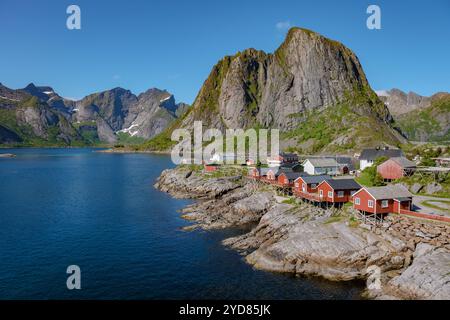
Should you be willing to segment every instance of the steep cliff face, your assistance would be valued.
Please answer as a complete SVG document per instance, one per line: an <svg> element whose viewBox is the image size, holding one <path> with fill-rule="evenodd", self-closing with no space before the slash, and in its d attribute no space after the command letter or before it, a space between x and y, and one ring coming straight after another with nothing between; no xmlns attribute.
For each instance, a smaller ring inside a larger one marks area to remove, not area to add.
<svg viewBox="0 0 450 320"><path fill-rule="evenodd" d="M383 143L398 144L403 138L390 127L392 118L388 110L371 89L358 59L352 51L340 43L326 38L309 30L298 28L292 28L281 46L272 54L250 49L222 59L216 64L200 90L192 108L178 126L191 128L195 120L201 120L205 127L212 127L221 129L259 127L276 128L285 133L285 146L295 148L301 145L302 151L315 152L334 149L328 145L334 142L340 149L356 148ZM326 137L303 137L297 130L308 130L304 123L313 123L319 117L333 117L333 110L340 114L344 104L348 117L341 116L334 125L342 129L326 133ZM377 139L370 139L370 132L378 132ZM364 139L355 136L364 132Z"/></svg>
<svg viewBox="0 0 450 320"><path fill-rule="evenodd" d="M409 140L425 142L430 141L450 141L450 94L445 92L437 93L430 97L422 96L412 92L406 93L398 89L394 89L377 93L389 109L395 120L398 126Z"/></svg>
<svg viewBox="0 0 450 320"><path fill-rule="evenodd" d="M159 133L178 117L177 112L179 106L175 103L175 99L173 95L166 91L153 88L141 94L137 97L137 101L130 107L129 112L126 118L122 131L128 132L132 135L145 138L152 137Z"/></svg>
<svg viewBox="0 0 450 320"><path fill-rule="evenodd" d="M153 88L137 96L122 88L116 88L114 89L90 95L77 102L72 119L79 123L85 123L91 121L97 122L98 135L101 141L105 141L109 143L115 142L118 138L113 136L119 134L148 139L158 134L177 118L178 104L175 103L175 99L173 95L166 91Z"/></svg>

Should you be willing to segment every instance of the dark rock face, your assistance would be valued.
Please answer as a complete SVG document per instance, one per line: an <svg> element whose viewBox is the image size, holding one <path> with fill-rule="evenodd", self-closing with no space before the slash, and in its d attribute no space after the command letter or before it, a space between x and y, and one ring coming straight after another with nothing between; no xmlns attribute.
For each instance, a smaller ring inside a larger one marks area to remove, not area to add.
<svg viewBox="0 0 450 320"><path fill-rule="evenodd" d="M332 110L341 103L347 101L349 112L373 119L374 126L370 125L368 131L382 132L390 144L398 143L401 138L394 131L390 125L392 118L388 110L370 88L358 58L352 51L340 43L326 38L314 32L299 28L293 28L289 32L285 41L272 55L253 49L248 49L233 56L227 56L217 63L204 83L191 109L180 125L186 128L191 128L195 120L200 120L207 126L221 129L230 128L246 128L259 126L279 129L284 132L295 130L298 126L326 110ZM356 136L364 121L357 122L352 119L346 134ZM342 133L329 136L328 143L342 137ZM376 145L383 141L372 141ZM345 136L345 141L353 138ZM345 116L342 121L349 118Z"/></svg>

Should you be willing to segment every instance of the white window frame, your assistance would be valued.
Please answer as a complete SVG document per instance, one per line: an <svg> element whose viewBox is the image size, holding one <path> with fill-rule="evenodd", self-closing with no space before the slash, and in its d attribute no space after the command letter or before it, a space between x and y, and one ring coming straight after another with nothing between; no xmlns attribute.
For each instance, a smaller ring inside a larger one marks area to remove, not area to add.
<svg viewBox="0 0 450 320"><path fill-rule="evenodd" d="M333 192L332 191L328 191L328 198L333 198Z"/></svg>
<svg viewBox="0 0 450 320"><path fill-rule="evenodd" d="M368 204L367 204L369 208L374 208L374 200L368 200Z"/></svg>
<svg viewBox="0 0 450 320"><path fill-rule="evenodd" d="M387 200L382 200L381 205L382 208L388 208L389 206L389 201Z"/></svg>
<svg viewBox="0 0 450 320"><path fill-rule="evenodd" d="M345 192L343 191L338 191L337 194L338 199L339 198L343 198L345 196Z"/></svg>
<svg viewBox="0 0 450 320"><path fill-rule="evenodd" d="M304 184L303 182L302 187L303 192L306 192L307 190L307 186L305 182Z"/></svg>
<svg viewBox="0 0 450 320"><path fill-rule="evenodd" d="M355 197L354 200L356 201L354 201L356 205L360 205L360 198L359 197Z"/></svg>
<svg viewBox="0 0 450 320"><path fill-rule="evenodd" d="M323 190L319 190L319 196L322 197L323 197Z"/></svg>

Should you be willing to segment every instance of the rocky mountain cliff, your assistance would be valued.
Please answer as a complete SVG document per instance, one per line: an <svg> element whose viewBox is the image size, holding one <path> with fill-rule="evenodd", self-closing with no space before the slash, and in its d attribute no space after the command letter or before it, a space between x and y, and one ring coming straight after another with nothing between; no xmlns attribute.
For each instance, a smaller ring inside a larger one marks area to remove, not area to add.
<svg viewBox="0 0 450 320"><path fill-rule="evenodd" d="M26 143L33 144L34 138L41 139L39 143L50 144L60 143L69 144L86 144L109 143L133 141L138 143L142 139L148 139L159 133L188 109L186 104L176 104L174 96L165 90L151 89L137 96L130 91L122 88L117 88L89 95L78 101L74 101L63 98L56 93L51 87L30 85L17 91L0 85L0 135L1 143ZM58 123L64 123L65 131L69 130L71 134L60 132L61 128L51 127ZM49 130L57 136L62 134L62 138L49 139Z"/></svg>
<svg viewBox="0 0 450 320"><path fill-rule="evenodd" d="M450 94L445 92L437 93L429 97L419 95L413 92L405 93L398 89L391 89L393 90L377 92L380 98L387 106L394 118L399 128L409 140L425 142L430 141L450 141Z"/></svg>
<svg viewBox="0 0 450 320"><path fill-rule="evenodd" d="M214 67L199 92L193 106L182 120L177 123L177 127L191 128L194 121L201 120L206 128L213 127L218 129L261 127L280 129L283 133L283 146L310 152L317 152L331 150L349 150L382 143L397 145L403 138L389 126L393 119L388 110L371 89L358 59L352 51L340 43L326 38L309 30L298 28L292 28L281 46L272 54L252 49L248 49L233 56L228 56L219 61ZM165 139L169 139L172 126L164 133ZM324 121L333 125L320 131ZM145 146L152 148L152 140ZM155 139L160 142L164 137L160 136Z"/></svg>

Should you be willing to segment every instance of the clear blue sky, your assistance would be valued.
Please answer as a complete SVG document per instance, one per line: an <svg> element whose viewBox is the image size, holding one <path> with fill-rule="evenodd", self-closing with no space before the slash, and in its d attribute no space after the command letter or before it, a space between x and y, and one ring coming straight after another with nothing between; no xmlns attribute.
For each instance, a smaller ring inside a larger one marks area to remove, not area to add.
<svg viewBox="0 0 450 320"><path fill-rule="evenodd" d="M354 51L360 59L372 87L377 90L395 87L425 95L440 91L450 91L450 0L416 1L363 1L239 0L216 1L212 0L185 1L179 0L129 0L125 1L87 0L46 0L40 1L0 0L0 82L12 88L20 88L31 82L41 85L50 85L64 97L79 98L90 93L120 86L139 93L151 87L166 89L175 94L178 101L192 102L214 64L222 57L250 47L272 52L281 44L288 25L305 27L342 42ZM382 12L382 30L366 29L366 9L370 3L380 5ZM72 3L81 7L82 29L69 31L66 27L66 9Z"/></svg>

